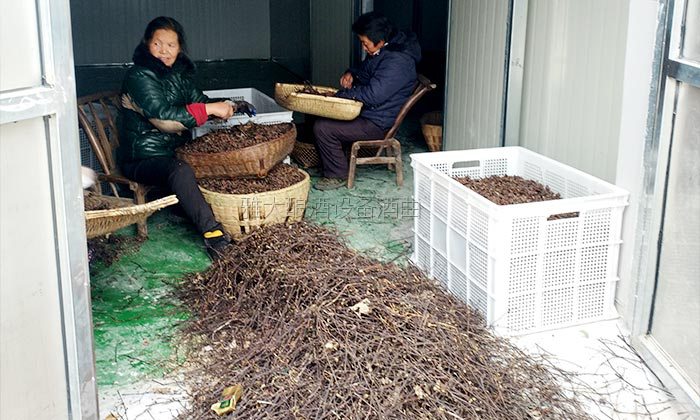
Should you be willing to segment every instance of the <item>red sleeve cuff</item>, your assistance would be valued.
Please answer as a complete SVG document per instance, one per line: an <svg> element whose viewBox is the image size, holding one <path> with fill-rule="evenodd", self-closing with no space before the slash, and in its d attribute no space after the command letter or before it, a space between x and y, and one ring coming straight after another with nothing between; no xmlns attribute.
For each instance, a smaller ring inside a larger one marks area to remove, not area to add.
<svg viewBox="0 0 700 420"><path fill-rule="evenodd" d="M187 111L195 118L197 126L200 126L206 122L208 118L208 115L206 109L206 105L203 103L194 103L186 105Z"/></svg>

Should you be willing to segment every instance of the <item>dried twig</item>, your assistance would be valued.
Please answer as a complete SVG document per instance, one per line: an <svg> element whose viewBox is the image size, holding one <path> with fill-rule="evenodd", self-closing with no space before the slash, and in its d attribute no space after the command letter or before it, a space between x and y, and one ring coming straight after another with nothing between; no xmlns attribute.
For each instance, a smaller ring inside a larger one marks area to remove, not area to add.
<svg viewBox="0 0 700 420"><path fill-rule="evenodd" d="M225 386L241 382L246 392L236 409L236 418L257 419L428 419L588 419L578 402L564 393L557 381L567 378L561 373L535 361L508 342L487 330L481 317L414 268L382 263L351 251L332 230L306 223L299 223L289 226L279 225L255 231L248 238L227 248L226 255L205 272L191 275L178 285L180 299L195 315L185 327L187 333L201 342L199 357L197 386L193 388L193 407L181 416L188 419L216 418L208 408Z"/></svg>

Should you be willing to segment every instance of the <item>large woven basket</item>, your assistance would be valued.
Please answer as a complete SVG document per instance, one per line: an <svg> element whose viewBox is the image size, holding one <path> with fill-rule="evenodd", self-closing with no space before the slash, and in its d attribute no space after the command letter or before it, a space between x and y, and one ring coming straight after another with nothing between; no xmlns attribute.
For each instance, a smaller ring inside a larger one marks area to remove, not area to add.
<svg viewBox="0 0 700 420"><path fill-rule="evenodd" d="M290 84L276 83L275 88L275 99L278 104L288 109L299 112L339 120L353 120L359 115L363 104L361 102L349 99L323 96L297 92L305 86L298 84ZM312 86L321 93L331 92L335 93L337 89L321 86Z"/></svg>
<svg viewBox="0 0 700 420"><path fill-rule="evenodd" d="M156 211L168 206L178 203L176 196L172 195L140 205L135 205L132 199L113 197L89 193L85 193L84 198L85 202L92 207L100 205L108 207L110 209L85 211L86 229L86 235L88 239L107 234L128 226L145 220Z"/></svg>
<svg viewBox="0 0 700 420"><path fill-rule="evenodd" d="M291 130L272 140L244 148L218 153L207 153L185 152L180 149L176 151L177 157L186 162L193 168L196 178L214 178L218 177L231 178L246 176L253 176L264 177L270 169L280 162L292 152L296 136L296 128L293 123Z"/></svg>
<svg viewBox="0 0 700 420"><path fill-rule="evenodd" d="M311 143L306 143L296 140L294 146L294 148L290 156L303 167L308 168L318 166L320 163L320 158L315 145Z"/></svg>
<svg viewBox="0 0 700 420"><path fill-rule="evenodd" d="M208 190L200 186L204 198L211 206L217 220L222 223L224 230L234 238L240 238L253 230L266 225L295 222L302 220L307 205L310 182L310 177L305 171L299 170L304 176L303 180L293 185L279 190L252 194L224 194Z"/></svg>
<svg viewBox="0 0 700 420"><path fill-rule="evenodd" d="M442 144L442 132L443 116L441 111L434 111L425 114L421 117L420 121L423 134L429 149L432 152L440 151Z"/></svg>

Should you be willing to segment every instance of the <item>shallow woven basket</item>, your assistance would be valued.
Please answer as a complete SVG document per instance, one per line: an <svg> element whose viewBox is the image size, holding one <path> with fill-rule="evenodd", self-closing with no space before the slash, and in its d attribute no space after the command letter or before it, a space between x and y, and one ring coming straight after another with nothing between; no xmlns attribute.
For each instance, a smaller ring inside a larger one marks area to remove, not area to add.
<svg viewBox="0 0 700 420"><path fill-rule="evenodd" d="M318 153L314 144L310 143L306 143L296 140L294 146L294 148L290 156L303 167L308 168L318 166L320 163L320 157Z"/></svg>
<svg viewBox="0 0 700 420"><path fill-rule="evenodd" d="M422 131L423 134L429 149L432 152L440 151L442 143L442 131L443 116L441 111L434 111L424 114L420 119Z"/></svg>
<svg viewBox="0 0 700 420"><path fill-rule="evenodd" d="M338 120L353 120L359 115L363 104L358 101L343 98L329 97L297 92L305 86L301 84L290 84L276 83L275 88L275 99L278 104L288 109L295 111ZM312 86L320 92L331 92L335 93L337 89L321 86Z"/></svg>
<svg viewBox="0 0 700 420"><path fill-rule="evenodd" d="M135 205L132 199L114 197L88 193L84 197L85 202L92 206L103 205L110 207L110 209L85 211L86 229L86 235L88 239L107 234L144 220L156 211L179 202L175 195L171 195L145 204Z"/></svg>
<svg viewBox="0 0 700 420"><path fill-rule="evenodd" d="M290 154L293 149L296 136L296 127L292 123L292 129L278 137L269 141L240 149L216 153L183 152L180 148L176 151L177 157L186 162L193 168L196 178L214 178L218 177L231 178L246 176L255 176L262 177L266 176L268 171Z"/></svg>
<svg viewBox="0 0 700 420"><path fill-rule="evenodd" d="M200 186L204 198L211 206L216 218L223 226L225 231L235 238L239 239L253 230L266 225L285 223L290 223L302 220L307 205L310 182L310 177L305 171L299 170L304 176L303 180L293 185L279 190L250 194L225 194L208 190Z"/></svg>

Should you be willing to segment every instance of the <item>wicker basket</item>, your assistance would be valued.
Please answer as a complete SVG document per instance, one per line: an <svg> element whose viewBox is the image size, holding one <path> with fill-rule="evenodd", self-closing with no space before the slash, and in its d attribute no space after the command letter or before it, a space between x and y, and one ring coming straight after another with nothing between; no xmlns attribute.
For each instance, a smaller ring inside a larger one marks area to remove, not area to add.
<svg viewBox="0 0 700 420"><path fill-rule="evenodd" d="M329 97L297 92L305 86L298 84L290 84L276 83L275 88L275 99L278 104L288 109L295 111L338 120L353 120L359 115L363 104L361 102L343 98ZM320 92L335 92L338 90L333 88L320 86L312 86Z"/></svg>
<svg viewBox="0 0 700 420"><path fill-rule="evenodd" d="M102 205L110 207L109 209L85 211L86 229L86 235L88 239L107 234L128 226L145 220L156 211L179 202L175 195L171 195L145 204L135 205L132 199L122 198L86 193L83 199L92 206Z"/></svg>
<svg viewBox="0 0 700 420"><path fill-rule="evenodd" d="M304 174L304 179L296 184L279 190L252 194L227 194L219 193L200 187L205 200L210 204L217 220L222 223L224 230L234 238L239 239L249 232L262 226L275 224L296 222L302 220L307 205L310 182L310 176L304 171L298 170Z"/></svg>
<svg viewBox="0 0 700 420"><path fill-rule="evenodd" d="M440 151L442 144L442 131L443 115L441 111L435 111L424 114L420 119L422 131L429 149L432 152Z"/></svg>
<svg viewBox="0 0 700 420"><path fill-rule="evenodd" d="M176 151L177 157L186 162L193 168L196 178L214 178L218 177L231 178L246 176L253 176L264 177L270 169L280 162L292 152L296 136L296 127L292 123L292 129L273 140L240 149L216 153L183 152L180 148Z"/></svg>
<svg viewBox="0 0 700 420"><path fill-rule="evenodd" d="M294 148L290 156L303 167L306 168L314 167L320 165L320 157L316 149L315 144L310 143L306 143L296 140L294 146Z"/></svg>

